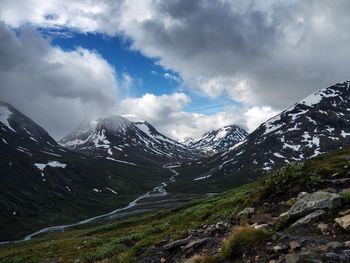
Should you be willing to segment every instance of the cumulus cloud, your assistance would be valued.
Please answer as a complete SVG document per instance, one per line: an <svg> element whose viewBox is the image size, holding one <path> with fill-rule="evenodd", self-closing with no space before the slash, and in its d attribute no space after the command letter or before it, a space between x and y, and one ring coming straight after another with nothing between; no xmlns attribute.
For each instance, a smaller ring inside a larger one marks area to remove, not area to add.
<svg viewBox="0 0 350 263"><path fill-rule="evenodd" d="M255 106L250 108L244 112L244 116L245 116L247 130L250 132L254 131L260 124L264 122L273 117L279 113L278 111L274 111L272 108L267 106L263 107L259 107Z"/></svg>
<svg viewBox="0 0 350 263"><path fill-rule="evenodd" d="M52 46L50 42L31 28L24 28L16 33L3 24L0 24L0 78L1 82L0 99L10 103L27 114L49 131L54 137L59 138L77 126L81 120L89 115L94 115L108 110L114 106L116 101L117 85L114 68L109 64L96 52L81 48L71 51L65 51L58 47Z"/></svg>
<svg viewBox="0 0 350 263"><path fill-rule="evenodd" d="M180 78L175 75L171 74L167 72L163 74L163 77L166 79L171 80L169 81L179 82L181 81Z"/></svg>
<svg viewBox="0 0 350 263"><path fill-rule="evenodd" d="M35 26L53 28L69 28L84 32L103 32L110 35L115 34L118 30L119 20L121 8L124 0L100 0L96 1L86 0L69 1L53 0L48 1L28 0L20 0L16 1L8 0L3 0L0 4L0 19L13 27L19 27L25 24L29 23Z"/></svg>
<svg viewBox="0 0 350 263"><path fill-rule="evenodd" d="M139 98L129 98L122 101L119 108L118 113L122 115L135 115L151 123L161 132L172 138L181 140L187 137L191 137L195 138L210 130L220 128L226 125L237 124L250 131L254 130L259 124L276 114L270 107L244 109L240 107L226 107L224 111L209 115L187 112L184 108L190 103L190 99L186 94L177 92L169 95L163 95L157 96L153 94L146 94Z"/></svg>

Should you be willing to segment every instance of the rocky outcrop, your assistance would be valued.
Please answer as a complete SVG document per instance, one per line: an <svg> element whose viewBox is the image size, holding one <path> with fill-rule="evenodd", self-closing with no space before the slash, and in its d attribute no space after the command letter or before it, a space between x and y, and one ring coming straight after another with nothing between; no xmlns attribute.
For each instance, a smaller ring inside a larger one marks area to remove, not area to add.
<svg viewBox="0 0 350 263"><path fill-rule="evenodd" d="M330 210L338 208L341 206L341 200L340 195L333 193L326 192L322 191L318 191L311 194L307 194L297 200L295 204L289 209L288 213L288 217L292 219L292 218L296 218L304 216L317 210L323 210L325 209Z"/></svg>
<svg viewBox="0 0 350 263"><path fill-rule="evenodd" d="M308 224L313 222L317 222L320 218L326 214L327 213L323 210L317 210L305 216L298 220L293 224L292 224L291 228L293 228Z"/></svg>

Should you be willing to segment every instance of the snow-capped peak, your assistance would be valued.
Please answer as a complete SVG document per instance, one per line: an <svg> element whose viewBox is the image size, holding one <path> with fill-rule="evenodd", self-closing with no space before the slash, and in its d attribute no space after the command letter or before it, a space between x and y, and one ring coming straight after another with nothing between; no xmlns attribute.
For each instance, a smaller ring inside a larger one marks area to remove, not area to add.
<svg viewBox="0 0 350 263"><path fill-rule="evenodd" d="M64 146L76 151L82 152L86 154L121 162L122 161L132 161L133 163L137 160L145 161L160 162L174 158L181 158L192 155L188 148L178 142L167 137L160 133L151 125L147 122L135 116L128 115L123 117L119 116L113 116L102 118L92 122L90 121L83 125L76 131L62 139L60 143Z"/></svg>
<svg viewBox="0 0 350 263"><path fill-rule="evenodd" d="M194 149L196 148L201 150L207 153L215 153L220 151L225 150L231 147L237 143L243 141L247 137L248 133L237 125L229 125L222 128L210 131L205 133L200 137L196 139L191 139L193 140L187 139L185 142L185 144Z"/></svg>

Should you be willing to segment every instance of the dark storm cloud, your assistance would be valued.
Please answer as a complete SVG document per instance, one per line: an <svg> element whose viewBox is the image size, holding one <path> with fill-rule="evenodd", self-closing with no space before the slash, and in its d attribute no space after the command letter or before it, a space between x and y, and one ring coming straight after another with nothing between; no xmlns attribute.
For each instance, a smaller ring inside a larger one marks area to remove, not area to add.
<svg viewBox="0 0 350 263"><path fill-rule="evenodd" d="M153 1L154 15L138 25L138 30L132 31L131 37L134 41L134 48L142 51L145 55L159 58L161 64L178 72L190 87L200 89L211 95L215 95L219 92L227 91L233 98L242 99L252 104L269 105L279 108L283 108L306 95L327 85L349 78L350 49L348 43L350 34L348 13L349 9L349 1L342 0L332 1L220 1L201 0L197 1L177 0L173 1ZM245 82L245 88L238 84ZM213 83L208 89L207 82Z"/></svg>

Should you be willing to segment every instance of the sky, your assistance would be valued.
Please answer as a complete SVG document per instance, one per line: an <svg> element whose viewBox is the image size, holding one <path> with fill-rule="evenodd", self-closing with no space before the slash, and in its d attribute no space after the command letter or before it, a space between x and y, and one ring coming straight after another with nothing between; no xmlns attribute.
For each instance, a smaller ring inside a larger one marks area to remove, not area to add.
<svg viewBox="0 0 350 263"><path fill-rule="evenodd" d="M86 120L113 114L120 115L132 114L150 122L161 132L172 138L197 137L209 130L235 123L250 132L260 124L310 94L320 89L349 79L350 49L350 20L349 16L350 4L349 0L264 0L93 0L50 1L40 0L1 0L0 8L0 100L10 103L45 128L56 139L62 138Z"/></svg>

